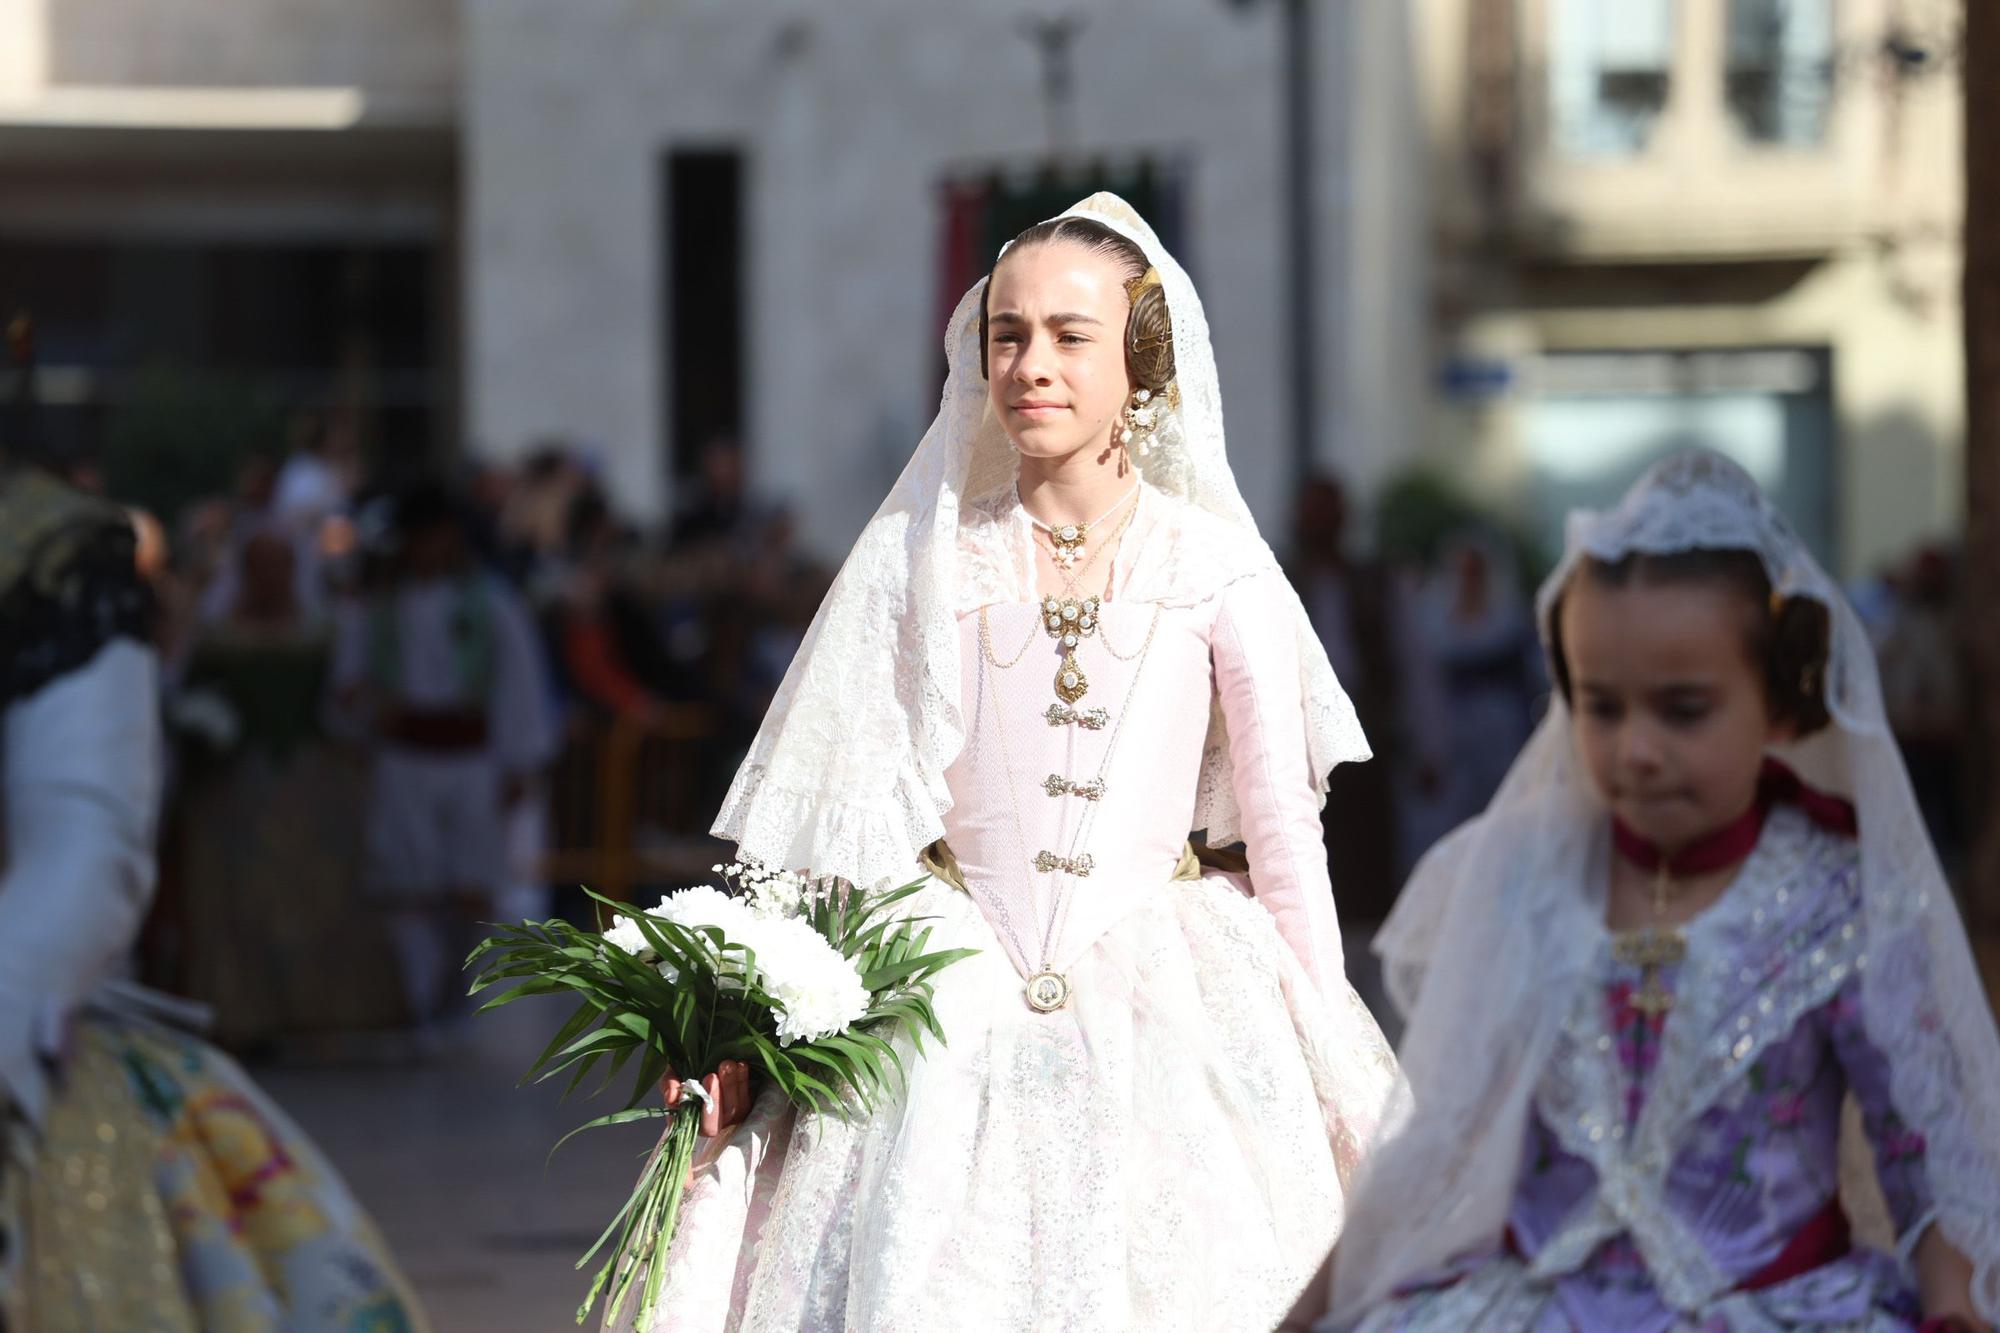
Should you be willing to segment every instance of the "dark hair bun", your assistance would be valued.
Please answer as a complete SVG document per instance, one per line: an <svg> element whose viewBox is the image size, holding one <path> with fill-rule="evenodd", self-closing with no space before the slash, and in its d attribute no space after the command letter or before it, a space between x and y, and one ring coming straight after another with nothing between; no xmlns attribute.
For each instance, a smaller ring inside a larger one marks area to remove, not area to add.
<svg viewBox="0 0 2000 1333"><path fill-rule="evenodd" d="M1805 736L1827 725L1831 719L1826 699L1826 672L1830 649L1830 620L1826 607L1814 599L1796 596L1774 602L1768 657L1770 699L1775 711L1793 723L1798 735Z"/></svg>

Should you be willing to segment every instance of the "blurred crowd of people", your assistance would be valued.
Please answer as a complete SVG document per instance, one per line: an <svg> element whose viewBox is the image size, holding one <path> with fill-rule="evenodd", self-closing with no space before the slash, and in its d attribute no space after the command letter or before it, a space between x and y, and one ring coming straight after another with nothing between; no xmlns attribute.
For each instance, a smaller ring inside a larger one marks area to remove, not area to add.
<svg viewBox="0 0 2000 1333"><path fill-rule="evenodd" d="M231 493L203 498L161 525L141 517L141 558L159 594L166 714L175 746L162 895L145 950L153 979L214 1004L221 1038L252 1051L335 1033L394 1032L440 1041L462 1005L455 973L477 922L549 914L550 851L593 830L561 828L563 753L619 726L641 733L676 727L700 739L678 755L686 826L638 834L700 838L831 577L797 547L792 515L750 493L736 442L711 443L677 513L650 530L622 515L581 448L542 442L518 462L382 484L366 475L352 422L313 417L288 452L248 459ZM1341 483L1316 475L1296 492L1285 563L1373 745L1377 761L1336 770L1325 816L1335 891L1344 917L1379 922L1424 850L1487 804L1550 697L1528 592L1535 563L1496 521L1456 520L1417 550L1370 556ZM1852 591L1876 638L1889 710L1946 867L1963 854L1963 703L1954 555L1928 546Z"/></svg>
<svg viewBox="0 0 2000 1333"><path fill-rule="evenodd" d="M1968 853L1966 738L1972 722L1966 685L1967 647L1961 616L1962 559L1958 550L1926 542L1851 591L1871 633L1881 673L1885 707L1933 842L1948 875L1956 879Z"/></svg>
<svg viewBox="0 0 2000 1333"><path fill-rule="evenodd" d="M716 440L672 520L650 531L623 517L583 451L562 441L541 443L516 466L482 464L458 475L404 477L388 486L366 476L351 422L316 417L287 455L250 458L230 494L206 497L147 530L143 559L158 594L166 712L174 748L162 890L145 951L152 979L215 1006L218 1036L242 1050L372 1034L415 1035L419 1051L448 1039L464 1006L456 971L478 922L549 914L548 858L565 833L551 818L564 753L621 728L641 734L677 723L705 738L685 783L689 827L647 831L653 836L699 837L714 806L816 607L829 576L796 550L791 515L748 494L739 447Z"/></svg>
<svg viewBox="0 0 2000 1333"><path fill-rule="evenodd" d="M1471 521L1439 535L1432 548L1390 560L1361 557L1352 536L1347 495L1336 479L1309 478L1296 497L1288 571L1337 673L1352 699L1376 758L1371 763L1340 766L1332 775L1325 816L1332 880L1342 915L1362 921L1381 921L1417 857L1442 835L1485 807L1545 703L1548 686L1518 555L1496 525Z"/></svg>

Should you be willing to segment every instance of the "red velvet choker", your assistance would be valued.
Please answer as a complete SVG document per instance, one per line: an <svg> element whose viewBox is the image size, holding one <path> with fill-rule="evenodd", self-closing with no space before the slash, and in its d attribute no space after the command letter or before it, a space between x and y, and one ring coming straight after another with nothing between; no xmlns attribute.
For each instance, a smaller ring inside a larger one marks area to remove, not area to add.
<svg viewBox="0 0 2000 1333"><path fill-rule="evenodd" d="M1767 756L1760 777L1756 799L1744 813L1730 823L1698 839L1670 857L1664 857L1656 845L1613 816L1613 842L1618 853L1637 868L1650 873L1663 869L1672 878L1708 874L1746 859L1759 840L1770 807L1781 800L1796 805L1818 826L1845 837L1854 837L1858 828L1854 809L1848 802L1806 786L1790 768Z"/></svg>

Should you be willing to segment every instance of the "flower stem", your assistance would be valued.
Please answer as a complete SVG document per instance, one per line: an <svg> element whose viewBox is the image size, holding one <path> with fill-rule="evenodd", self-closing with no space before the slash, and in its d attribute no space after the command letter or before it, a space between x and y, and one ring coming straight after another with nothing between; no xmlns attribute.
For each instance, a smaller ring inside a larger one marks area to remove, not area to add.
<svg viewBox="0 0 2000 1333"><path fill-rule="evenodd" d="M666 1265L698 1139L701 1105L693 1102L687 1109L672 1116L660 1147L647 1168L638 1207L611 1259L601 1271L577 1317L582 1324L608 1274L614 1274L606 1317L608 1324L615 1321L633 1283L644 1269L644 1277L635 1328L644 1330L664 1279Z"/></svg>

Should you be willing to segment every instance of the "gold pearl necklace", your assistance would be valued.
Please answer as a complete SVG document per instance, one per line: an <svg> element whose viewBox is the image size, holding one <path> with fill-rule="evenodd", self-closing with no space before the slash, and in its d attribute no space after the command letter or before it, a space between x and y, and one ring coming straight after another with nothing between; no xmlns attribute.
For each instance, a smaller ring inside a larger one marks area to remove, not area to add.
<svg viewBox="0 0 2000 1333"><path fill-rule="evenodd" d="M1083 523L1051 525L1029 514L1031 521L1049 536L1052 558L1060 570L1068 570L1085 552L1090 531L1107 519L1129 500L1138 494L1139 488L1136 483L1132 489L1118 500L1096 519Z"/></svg>

